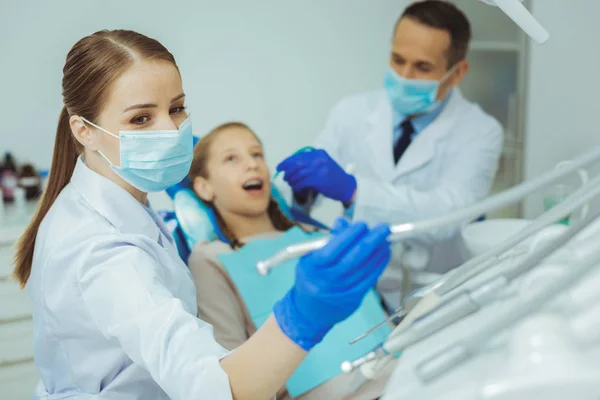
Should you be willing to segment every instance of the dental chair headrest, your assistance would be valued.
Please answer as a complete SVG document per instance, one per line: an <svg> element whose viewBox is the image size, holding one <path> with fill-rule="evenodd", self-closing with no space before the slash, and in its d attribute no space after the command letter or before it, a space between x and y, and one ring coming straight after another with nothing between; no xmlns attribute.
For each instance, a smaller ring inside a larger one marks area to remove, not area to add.
<svg viewBox="0 0 600 400"><path fill-rule="evenodd" d="M175 214L185 236L188 246L192 249L198 242L220 240L226 243L230 243L219 227L217 221L214 211L210 206L198 198L198 197L190 188L185 188L177 191L173 196ZM281 210L289 219L293 219L290 209L285 200L281 194L274 185L271 185L272 196L279 206Z"/></svg>

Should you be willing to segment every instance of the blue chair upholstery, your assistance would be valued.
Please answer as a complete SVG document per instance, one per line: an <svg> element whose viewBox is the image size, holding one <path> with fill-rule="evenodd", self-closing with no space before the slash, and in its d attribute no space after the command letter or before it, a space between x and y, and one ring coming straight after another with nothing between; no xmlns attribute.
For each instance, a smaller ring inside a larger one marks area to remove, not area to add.
<svg viewBox="0 0 600 400"><path fill-rule="evenodd" d="M184 189L177 192L174 197L174 208L176 217L180 227L186 240L187 245L191 248L197 243L203 241L213 241L219 239L226 242L228 241L218 227L215 215L212 209L197 197L197 195L190 189Z"/></svg>

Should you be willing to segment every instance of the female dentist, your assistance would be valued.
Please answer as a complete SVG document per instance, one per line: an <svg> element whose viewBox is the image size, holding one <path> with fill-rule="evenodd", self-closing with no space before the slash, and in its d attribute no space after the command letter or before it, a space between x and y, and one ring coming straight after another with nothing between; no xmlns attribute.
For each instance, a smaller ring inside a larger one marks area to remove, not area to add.
<svg viewBox="0 0 600 400"><path fill-rule="evenodd" d="M160 43L133 31L100 31L77 42L67 56L62 83L64 106L59 119L49 183L35 217L19 243L14 275L27 287L34 302L35 362L41 377L36 396L43 399L261 399L275 395L306 355L336 323L345 319L358 307L367 291L373 286L389 260L388 226L380 226L371 230L359 223L349 226L338 222L330 245L298 261L295 286L274 307L273 315L255 335L229 355L216 343L210 325L196 318L196 294L190 273L179 257L167 229L147 203L147 192L160 191L184 178L192 160L192 134L190 117L185 110L181 77L173 56Z"/></svg>

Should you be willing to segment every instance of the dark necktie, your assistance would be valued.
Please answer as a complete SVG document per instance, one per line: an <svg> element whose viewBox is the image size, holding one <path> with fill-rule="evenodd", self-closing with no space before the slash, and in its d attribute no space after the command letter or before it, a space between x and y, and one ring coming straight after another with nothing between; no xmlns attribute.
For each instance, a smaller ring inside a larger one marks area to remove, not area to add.
<svg viewBox="0 0 600 400"><path fill-rule="evenodd" d="M401 136L397 141L395 145L393 150L394 160L394 164L397 164L403 154L409 146L411 142L411 138L415 131L413 125L409 119L408 119L400 124L401 132Z"/></svg>

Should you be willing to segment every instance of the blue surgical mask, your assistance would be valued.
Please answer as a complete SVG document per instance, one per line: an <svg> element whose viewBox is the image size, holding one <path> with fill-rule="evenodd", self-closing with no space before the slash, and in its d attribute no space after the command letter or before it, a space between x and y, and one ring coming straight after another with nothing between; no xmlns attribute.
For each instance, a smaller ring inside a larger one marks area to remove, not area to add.
<svg viewBox="0 0 600 400"><path fill-rule="evenodd" d="M125 181L142 192L158 192L180 182L189 172L193 157L193 140L191 118L189 117L182 122L177 130L158 130L120 131L120 135L116 135L96 125L82 117L83 121L96 128L118 139L120 143L120 166L115 166L101 151L97 151L110 165L112 170Z"/></svg>
<svg viewBox="0 0 600 400"><path fill-rule="evenodd" d="M451 68L440 81L407 79L399 75L388 65L384 79L384 85L393 108L397 113L406 116L430 112L440 103L437 99L438 91L441 83L445 81L455 69Z"/></svg>

